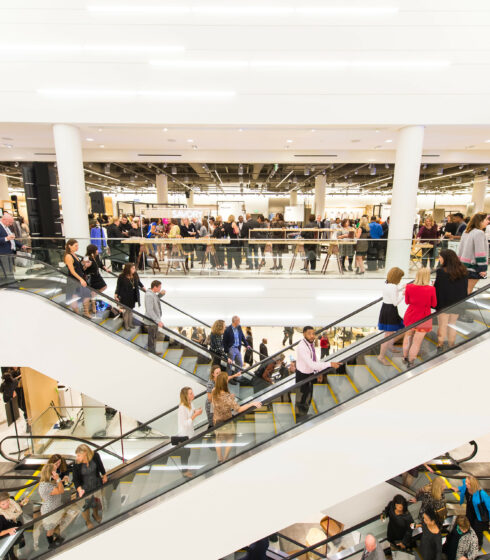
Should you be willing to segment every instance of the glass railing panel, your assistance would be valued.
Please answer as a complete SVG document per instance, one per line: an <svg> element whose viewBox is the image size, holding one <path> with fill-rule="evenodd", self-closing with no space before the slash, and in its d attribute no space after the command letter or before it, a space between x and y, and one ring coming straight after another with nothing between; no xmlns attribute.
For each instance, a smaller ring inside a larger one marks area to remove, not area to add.
<svg viewBox="0 0 490 560"><path fill-rule="evenodd" d="M82 248L93 242L97 245L104 264L114 272L118 274L126 262L138 262L138 269L143 275L157 272L164 275L219 276L233 277L262 275L309 276L314 277L319 275L340 276L347 278L379 278L384 276L387 256L389 250L405 255L409 266L407 277L413 278L417 269L425 266L436 267L440 250L448 248L458 252L459 240L442 239L400 239L396 240L342 237L349 232L313 232L314 239L301 238L296 230L285 231L281 239L273 237L271 232L259 233L263 237L237 240L206 238L191 242L180 239L148 240L122 238L109 240L105 243L93 238L78 239ZM32 238L28 242L34 256L56 267L63 259L65 239L61 238Z"/></svg>

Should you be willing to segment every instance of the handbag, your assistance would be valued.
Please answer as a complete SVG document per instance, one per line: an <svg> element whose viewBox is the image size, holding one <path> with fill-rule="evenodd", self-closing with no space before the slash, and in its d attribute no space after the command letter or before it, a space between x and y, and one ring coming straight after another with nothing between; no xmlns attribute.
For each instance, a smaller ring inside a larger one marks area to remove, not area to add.
<svg viewBox="0 0 490 560"><path fill-rule="evenodd" d="M487 524L488 525L490 519L489 512L484 502L483 502L481 494L482 490L480 490L480 501L477 506L478 507L478 511L482 522Z"/></svg>
<svg viewBox="0 0 490 560"><path fill-rule="evenodd" d="M188 440L189 438L186 436L171 436L171 445L173 445L175 446L180 444Z"/></svg>

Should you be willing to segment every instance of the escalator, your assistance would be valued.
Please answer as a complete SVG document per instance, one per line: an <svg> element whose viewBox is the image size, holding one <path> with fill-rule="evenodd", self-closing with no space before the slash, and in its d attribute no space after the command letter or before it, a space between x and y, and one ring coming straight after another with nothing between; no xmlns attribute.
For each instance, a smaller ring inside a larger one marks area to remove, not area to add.
<svg viewBox="0 0 490 560"><path fill-rule="evenodd" d="M32 258L24 258L28 266L16 267L11 278L3 276L0 270L0 301L4 312L10 321L0 323L0 337L4 343L0 349L2 364L18 363L19 356L23 356L23 365L32 367L62 383L143 421L173 407L183 386L190 386L197 393L201 393L209 378L211 364L216 357L205 347L168 328L159 328L160 340L156 347L156 355L147 351L148 338L143 325L151 321L140 313L134 310L136 328L125 332L121 317L111 317L112 309L124 307L106 294L97 292L97 312L91 320L74 313L67 302L67 277L64 271ZM262 365L258 363L246 370L238 392L239 399L245 399L257 391L254 386L255 371ZM323 329L341 328L345 319L355 315L362 319L362 312L380 304L378 299ZM184 320L196 318L179 309ZM158 398L149 398L148 386ZM53 361L51 352L55 352L58 358ZM281 351L294 349L296 343ZM26 337L32 342L25 344Z"/></svg>
<svg viewBox="0 0 490 560"><path fill-rule="evenodd" d="M416 363L408 366L392 355L391 364L380 369L370 359L379 353L379 340L367 340L343 350L330 358L348 365L344 374L328 374L326 382L316 379L310 408L306 413L296 406L296 397L309 380L294 385L290 380L262 395L262 407L240 413L222 427L198 430L195 437L175 447L165 444L113 469L108 484L103 487L103 522L92 530L87 530L80 516L76 516L64 532L65 543L55 550L48 551L46 541L40 542L36 551L30 537L48 516L31 521L25 526L26 547L20 551L20 558L31 559L60 554L67 558L109 555L114 540L124 543L124 557L155 555L155 542L162 557L197 557L212 560L227 555L245 542L253 542L316 511L332 506L435 456L490 431L490 420L487 410L488 369L483 365L490 348L490 288L485 287L443 312L472 315L473 323L455 323L458 334L455 347L441 351L433 344L433 333L428 333ZM154 420L164 435L175 435L176 413L176 409ZM190 454L188 466L180 460L188 450ZM74 500L64 507L73 509L81 500ZM457 402L458 414L454 414L450 405ZM183 475L186 470L192 471L191 479ZM225 458L220 463L216 449Z"/></svg>

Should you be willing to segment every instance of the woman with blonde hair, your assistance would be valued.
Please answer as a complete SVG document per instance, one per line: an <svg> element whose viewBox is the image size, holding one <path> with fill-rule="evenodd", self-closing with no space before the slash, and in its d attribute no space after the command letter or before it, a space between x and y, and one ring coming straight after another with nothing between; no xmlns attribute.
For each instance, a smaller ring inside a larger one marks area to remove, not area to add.
<svg viewBox="0 0 490 560"><path fill-rule="evenodd" d="M63 502L64 487L63 482L53 463L46 463L42 469L40 478L39 493L42 501L41 510L41 515L45 515L62 506ZM61 544L64 539L59 535L59 531L55 534L56 529L60 526L64 513L62 509L48 516L43 522L48 542L48 548L53 548Z"/></svg>
<svg viewBox="0 0 490 560"><path fill-rule="evenodd" d="M194 409L192 403L195 397L193 390L189 387L185 387L181 389L180 396L180 403L178 409L178 430L177 437L172 438L172 444L178 445L193 437L194 435L194 428L193 423L195 419L202 414L202 408ZM179 454L181 459L181 466L186 469L183 473L184 476L189 478L193 476L192 472L187 468L190 455L190 448L184 447L179 450Z"/></svg>
<svg viewBox="0 0 490 560"><path fill-rule="evenodd" d="M378 323L378 329L384 332L385 338L404 327L403 321L398 312L398 305L402 302L404 293L404 287L399 286L405 272L398 267L394 267L389 270L383 290L383 303L380 312ZM395 337L389 341L381 344L378 359L383 365L392 365L385 357L387 350L394 351Z"/></svg>
<svg viewBox="0 0 490 560"><path fill-rule="evenodd" d="M215 386L212 392L212 404L214 409L213 418L213 423L217 427L216 434L216 450L219 464L226 461L231 451L231 446L225 444L229 444L233 441L235 432L235 424L227 421L232 419L232 412L238 414L254 407L258 408L262 406L261 401L253 401L240 406L236 401L236 396L229 392L228 383L228 373L222 372L217 375Z"/></svg>
<svg viewBox="0 0 490 560"><path fill-rule="evenodd" d="M473 475L468 475L463 481L462 487L459 487L460 505L466 501L466 516L477 536L479 548L481 548L483 541L483 532L488 530L489 526L490 508L490 498L486 491L482 489L480 482Z"/></svg>
<svg viewBox="0 0 490 560"><path fill-rule="evenodd" d="M481 212L474 214L462 236L458 249L458 256L463 264L468 269L468 294L471 294L477 283L481 279L487 277L488 261L488 244L485 233L486 228L490 222L487 213Z"/></svg>
<svg viewBox="0 0 490 560"><path fill-rule="evenodd" d="M444 496L444 492L447 487L443 477L437 476L428 484L423 487L417 492L415 501L421 501L421 505L419 513L420 520L426 511L431 510L436 514L437 518L441 525L447 515L446 500Z"/></svg>
<svg viewBox="0 0 490 560"><path fill-rule="evenodd" d="M355 248L356 252L355 262L356 266L356 274L361 275L365 273L364 259L366 258L369 246L369 242L366 240L370 238L370 233L369 222L366 216L363 216L360 220L358 227L355 233L355 238L358 240Z"/></svg>
<svg viewBox="0 0 490 560"><path fill-rule="evenodd" d="M415 280L412 284L408 284L405 289L405 301L408 305L403 320L405 327L417 322L431 314L431 308L435 308L437 304L436 292L434 287L430 285L430 268L422 268L417 271ZM432 318L428 320L405 333L403 343L403 358L408 367L412 367L417 356L426 333L432 331Z"/></svg>
<svg viewBox="0 0 490 560"><path fill-rule="evenodd" d="M101 492L96 492L103 484L107 483L107 477L105 469L99 454L95 452L86 444L80 444L76 450L76 462L73 468L73 479L74 485L80 498L89 493L93 493L85 501L82 507L82 514L88 529L92 529L94 526L90 519L90 510L95 521L101 523L101 517L98 511L101 507Z"/></svg>

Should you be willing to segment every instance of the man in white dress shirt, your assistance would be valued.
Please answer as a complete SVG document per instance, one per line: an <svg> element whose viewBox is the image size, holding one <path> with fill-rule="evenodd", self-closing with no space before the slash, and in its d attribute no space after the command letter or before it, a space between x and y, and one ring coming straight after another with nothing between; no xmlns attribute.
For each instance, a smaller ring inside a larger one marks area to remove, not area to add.
<svg viewBox="0 0 490 560"><path fill-rule="evenodd" d="M313 393L313 384L316 378L311 376L327 369L332 368L336 369L342 364L335 362L328 362L320 361L317 357L314 342L316 336L313 326L304 326L303 333L304 338L300 342L296 350L296 383L307 379L311 379L298 388L296 392L296 418L304 416L308 413Z"/></svg>

